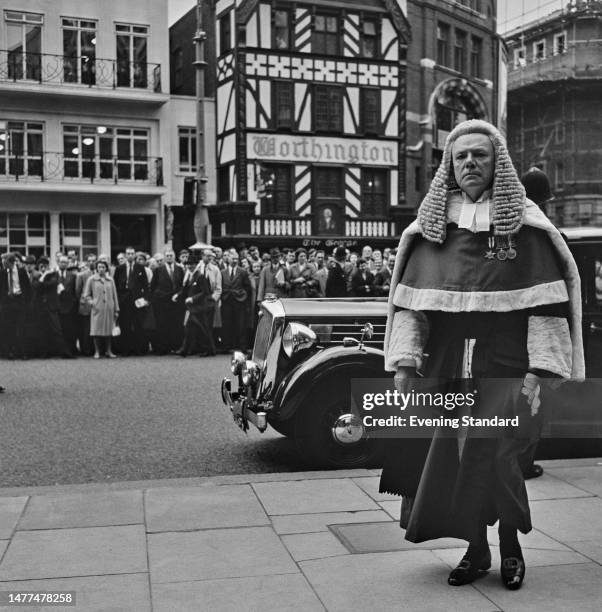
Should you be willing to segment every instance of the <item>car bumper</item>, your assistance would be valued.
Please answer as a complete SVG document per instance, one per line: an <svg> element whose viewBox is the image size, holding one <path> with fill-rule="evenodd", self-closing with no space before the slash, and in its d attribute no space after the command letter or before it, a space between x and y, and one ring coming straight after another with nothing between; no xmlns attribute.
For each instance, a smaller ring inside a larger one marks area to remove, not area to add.
<svg viewBox="0 0 602 612"><path fill-rule="evenodd" d="M239 392L233 392L231 380L227 378L222 379L221 391L222 399L225 405L229 407L235 422L243 431L249 430L249 423L252 423L260 432L264 432L267 428L267 414L263 411L256 412L250 409L247 404L248 399Z"/></svg>

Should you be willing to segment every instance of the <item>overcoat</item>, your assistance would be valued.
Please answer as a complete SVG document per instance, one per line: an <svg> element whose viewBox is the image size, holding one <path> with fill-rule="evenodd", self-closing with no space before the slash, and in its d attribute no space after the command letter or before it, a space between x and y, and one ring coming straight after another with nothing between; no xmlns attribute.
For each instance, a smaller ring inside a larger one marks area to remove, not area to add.
<svg viewBox="0 0 602 612"><path fill-rule="evenodd" d="M88 280L84 289L83 298L91 307L90 332L90 336L111 336L114 325L119 313L119 307L114 280L108 276L102 277L98 274L94 274Z"/></svg>

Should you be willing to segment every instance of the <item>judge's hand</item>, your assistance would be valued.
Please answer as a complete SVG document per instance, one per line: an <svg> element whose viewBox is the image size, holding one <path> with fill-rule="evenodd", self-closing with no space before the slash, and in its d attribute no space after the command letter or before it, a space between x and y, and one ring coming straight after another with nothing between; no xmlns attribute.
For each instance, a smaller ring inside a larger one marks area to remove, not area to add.
<svg viewBox="0 0 602 612"><path fill-rule="evenodd" d="M412 379L416 377L416 368L407 366L401 366L397 368L397 371L394 377L394 382L396 390L400 393L405 393L409 392Z"/></svg>
<svg viewBox="0 0 602 612"><path fill-rule="evenodd" d="M193 298L190 297L186 298L185 303L185 304L189 305L193 303Z"/></svg>
<svg viewBox="0 0 602 612"><path fill-rule="evenodd" d="M525 376L521 390L521 394L526 395L528 404L531 408L531 417L536 415L541 404L540 397L540 383L538 375L529 372Z"/></svg>

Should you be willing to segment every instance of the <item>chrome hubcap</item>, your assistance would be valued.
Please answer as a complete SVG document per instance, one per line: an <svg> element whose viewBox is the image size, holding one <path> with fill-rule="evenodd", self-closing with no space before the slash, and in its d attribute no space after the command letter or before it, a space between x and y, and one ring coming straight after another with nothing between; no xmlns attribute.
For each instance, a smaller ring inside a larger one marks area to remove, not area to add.
<svg viewBox="0 0 602 612"><path fill-rule="evenodd" d="M356 443L363 437L364 429L360 419L356 415L350 414L339 415L332 428L332 434L335 441L342 444L351 444Z"/></svg>

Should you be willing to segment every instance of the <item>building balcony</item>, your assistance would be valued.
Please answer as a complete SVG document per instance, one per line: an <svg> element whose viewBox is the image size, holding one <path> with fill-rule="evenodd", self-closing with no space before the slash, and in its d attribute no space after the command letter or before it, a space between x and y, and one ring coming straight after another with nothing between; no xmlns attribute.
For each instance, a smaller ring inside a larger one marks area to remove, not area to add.
<svg viewBox="0 0 602 612"><path fill-rule="evenodd" d="M62 93L67 95L102 96L119 94L123 98L148 99L168 98L166 94L162 96L161 65L143 61L124 61L83 56L72 56L0 50L0 89L4 92L24 92Z"/></svg>
<svg viewBox="0 0 602 612"><path fill-rule="evenodd" d="M570 44L565 52L554 55L535 61L523 61L522 65L510 68L508 75L508 87L510 91L540 83L557 81L569 79L602 79L602 43L598 41Z"/></svg>
<svg viewBox="0 0 602 612"><path fill-rule="evenodd" d="M0 155L0 189L39 189L41 185L60 190L88 191L92 185L94 191L113 190L115 186L128 188L135 187L163 187L163 163L161 157L103 157L99 156L81 157L54 152L45 152L38 155L20 155L16 154Z"/></svg>

